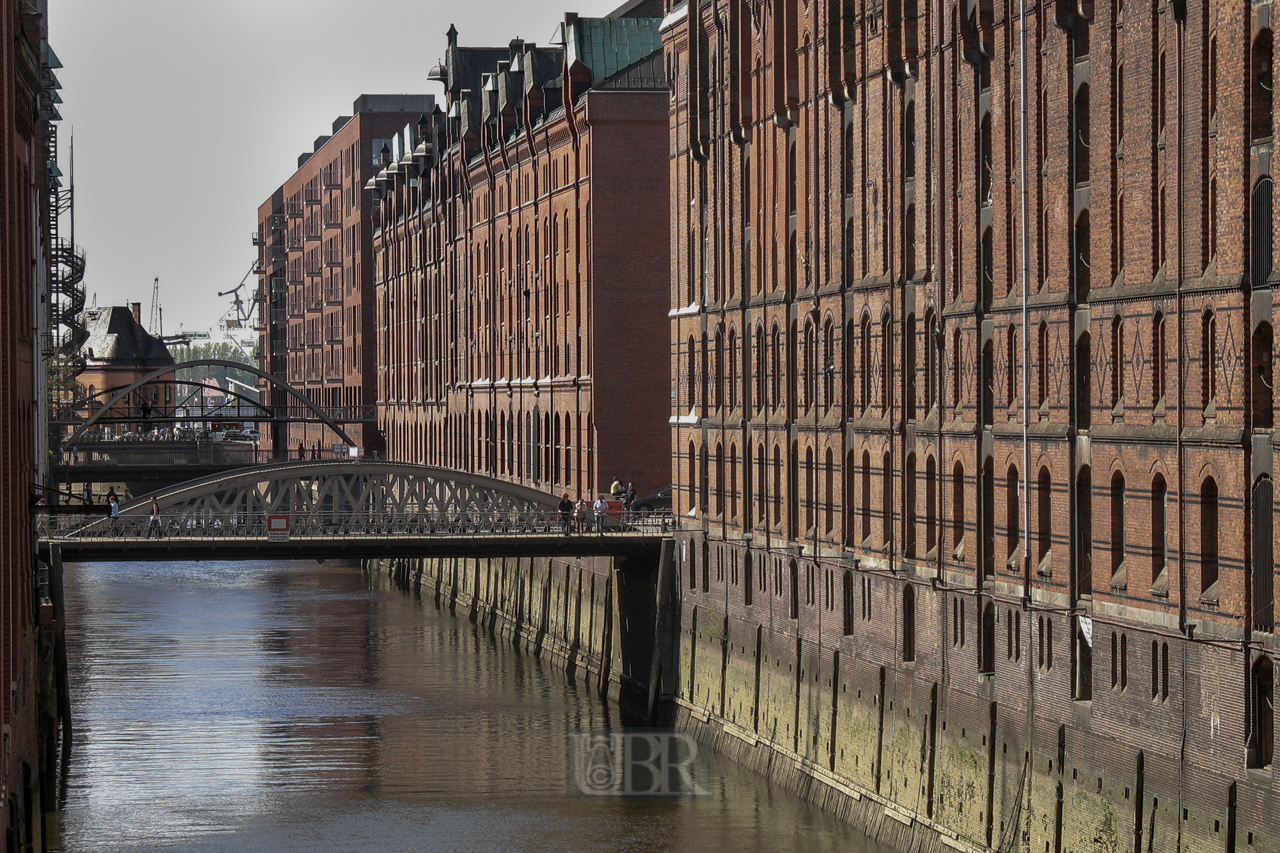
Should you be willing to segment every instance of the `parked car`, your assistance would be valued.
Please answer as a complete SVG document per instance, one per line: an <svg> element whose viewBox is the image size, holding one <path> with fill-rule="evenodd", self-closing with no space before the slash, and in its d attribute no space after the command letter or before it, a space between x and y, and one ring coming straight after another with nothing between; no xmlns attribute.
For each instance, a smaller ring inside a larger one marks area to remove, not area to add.
<svg viewBox="0 0 1280 853"><path fill-rule="evenodd" d="M256 441L260 440L261 434L259 430L255 429L246 429L241 432L244 439Z"/></svg>
<svg viewBox="0 0 1280 853"><path fill-rule="evenodd" d="M672 496L673 486L669 485L645 497L637 499L634 505L634 510L638 512L651 512L660 511L669 512L672 508Z"/></svg>

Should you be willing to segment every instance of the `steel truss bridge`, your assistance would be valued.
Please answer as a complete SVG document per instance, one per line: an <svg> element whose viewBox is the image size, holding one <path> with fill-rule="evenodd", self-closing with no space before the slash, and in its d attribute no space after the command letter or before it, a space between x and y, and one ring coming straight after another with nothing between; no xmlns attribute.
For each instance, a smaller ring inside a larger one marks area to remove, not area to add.
<svg viewBox="0 0 1280 853"><path fill-rule="evenodd" d="M58 483L130 483L135 490L146 491L174 485L191 478L218 474L264 462L289 458L290 447L260 450L254 441L212 441L197 437L197 427L223 422L262 425L277 423L321 424L329 428L336 444L356 446L343 427L355 424L369 425L377 419L374 406L321 406L283 380L250 364L216 359L198 359L155 368L125 386L102 389L79 398L75 405L65 407L53 423L61 451L51 468ZM179 371L212 366L255 376L287 402L269 405L242 391L199 379L178 379ZM208 391L217 392L218 402L211 402ZM328 447L323 452L327 458L333 452Z"/></svg>
<svg viewBox="0 0 1280 853"><path fill-rule="evenodd" d="M493 478L446 469L389 462L332 460L283 462L204 477L153 494L161 512L153 519L150 496L129 502L117 517L41 515L36 519L42 553L58 552L60 560L189 560L318 558L656 555L661 542L675 533L670 514L644 514L633 517L562 518L556 496Z"/></svg>

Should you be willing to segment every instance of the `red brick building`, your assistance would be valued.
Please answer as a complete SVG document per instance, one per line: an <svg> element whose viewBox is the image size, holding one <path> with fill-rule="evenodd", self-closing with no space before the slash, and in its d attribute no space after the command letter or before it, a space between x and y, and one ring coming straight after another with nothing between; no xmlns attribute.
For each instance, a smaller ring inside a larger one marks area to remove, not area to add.
<svg viewBox="0 0 1280 853"><path fill-rule="evenodd" d="M894 804L936 834L994 846L1017 820L1034 850L1085 849L1108 815L1127 849L1280 847L1273 823L1275 577L1273 330L1276 319L1273 179L1272 5L1176 2L1000 3L702 0L668 5L664 31L671 95L673 461L680 513L694 520L682 549L683 625L695 654L683 663L679 698ZM760 676L781 664L786 684L762 693ZM895 734L914 744L895 753Z"/></svg>
<svg viewBox="0 0 1280 853"><path fill-rule="evenodd" d="M602 20L566 15L557 47L542 47L516 40L501 48L463 48L451 27L443 63L431 75L444 86L444 109L405 127L393 139L393 160L372 182L382 202L382 230L375 236L379 342L379 418L392 458L482 472L548 490L586 496L607 489L614 476L633 481L641 493L667 485L667 367L668 195L665 181L668 120L656 1L630 3Z"/></svg>
<svg viewBox="0 0 1280 853"><path fill-rule="evenodd" d="M49 296L46 277L51 265L51 198L57 199L56 175L45 165L56 158L56 135L50 122L58 117L52 98L57 81L53 70L62 67L47 42L47 5L0 1L0 346L0 526L0 684L0 826L4 827L6 850L43 850L42 812L54 808L56 750L58 739L53 667L54 645L54 629L47 597L46 578L37 562L31 506L48 466L36 467L37 429L45 433L50 412L37 404L37 367L48 344Z"/></svg>
<svg viewBox="0 0 1280 853"><path fill-rule="evenodd" d="M142 324L140 302L127 305L85 309L79 319L88 336L81 350L86 367L78 377L89 401L89 412L97 412L120 390L134 383L155 370L176 363L164 342L146 331ZM175 409L173 373L141 386L106 413L109 418L136 418L136 423L115 425L110 428L121 433L128 431L149 432L153 429L172 428L174 423L162 419L173 416Z"/></svg>
<svg viewBox="0 0 1280 853"><path fill-rule="evenodd" d="M259 228L253 238L260 251L259 323L261 368L287 381L345 425L352 440L374 453L383 449L374 414L373 235L376 207L363 186L382 164L388 140L405 123L432 111L435 99L428 95L363 95L353 103L353 115L335 119L331 134L317 138L312 151L299 156L297 171L259 207ZM277 449L329 449L338 439L321 423L276 424L264 436L265 446ZM261 382L262 401L284 408L289 402L283 389Z"/></svg>

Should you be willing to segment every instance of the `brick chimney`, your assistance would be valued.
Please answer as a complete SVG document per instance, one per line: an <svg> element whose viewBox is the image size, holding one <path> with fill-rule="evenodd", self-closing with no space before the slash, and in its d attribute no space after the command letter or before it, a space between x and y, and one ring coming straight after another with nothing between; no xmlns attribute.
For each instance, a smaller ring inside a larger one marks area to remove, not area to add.
<svg viewBox="0 0 1280 853"><path fill-rule="evenodd" d="M134 321L137 325L141 326L141 302L130 303L130 307Z"/></svg>

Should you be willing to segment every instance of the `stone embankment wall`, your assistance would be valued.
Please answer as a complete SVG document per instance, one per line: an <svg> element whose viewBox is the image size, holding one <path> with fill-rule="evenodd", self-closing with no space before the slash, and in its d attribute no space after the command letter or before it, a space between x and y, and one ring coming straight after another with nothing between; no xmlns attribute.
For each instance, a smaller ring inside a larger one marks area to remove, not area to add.
<svg viewBox="0 0 1280 853"><path fill-rule="evenodd" d="M760 552L717 555L711 548L696 562L680 559L672 606L673 653L663 671L664 722L697 730L718 752L762 773L894 848L913 851L986 850L1056 853L1280 850L1273 767L1245 768L1238 692L1248 667L1243 653L1229 644L1094 625L1091 673L1073 672L1071 644L1076 615L1007 601L981 615L973 593L887 572L812 573L794 560ZM1073 679L1092 680L1091 700L1073 699Z"/></svg>
<svg viewBox="0 0 1280 853"><path fill-rule="evenodd" d="M639 557L554 559L513 557L493 559L445 558L385 559L368 562L366 569L387 575L399 588L428 597L455 615L467 617L499 636L594 686L599 693L618 703L623 710L646 719L651 711L654 651L656 645L658 560L656 555Z"/></svg>
<svg viewBox="0 0 1280 853"><path fill-rule="evenodd" d="M1239 733L1196 735L1195 723L1214 705L1214 680L1230 681L1244 668L1237 649L1174 637L1129 636L1116 638L1117 650L1131 649L1108 678L1110 635L1097 633L1093 700L1071 699L1070 614L1024 609L1012 601L994 613L995 672L981 672L973 627L975 601L963 590L912 583L907 577L861 572L850 592L841 578L809 577L757 556L756 572L728 558L723 571L660 573L658 559L428 559L379 561L370 568L577 676L640 718L692 729L721 755L749 767L898 850L1025 851L1040 853L1280 850L1273 826L1272 767L1245 771L1213 754ZM907 594L913 602L913 636L905 638L897 612ZM846 621L842 599L849 592L854 608ZM1207 715L1225 719L1226 705Z"/></svg>

